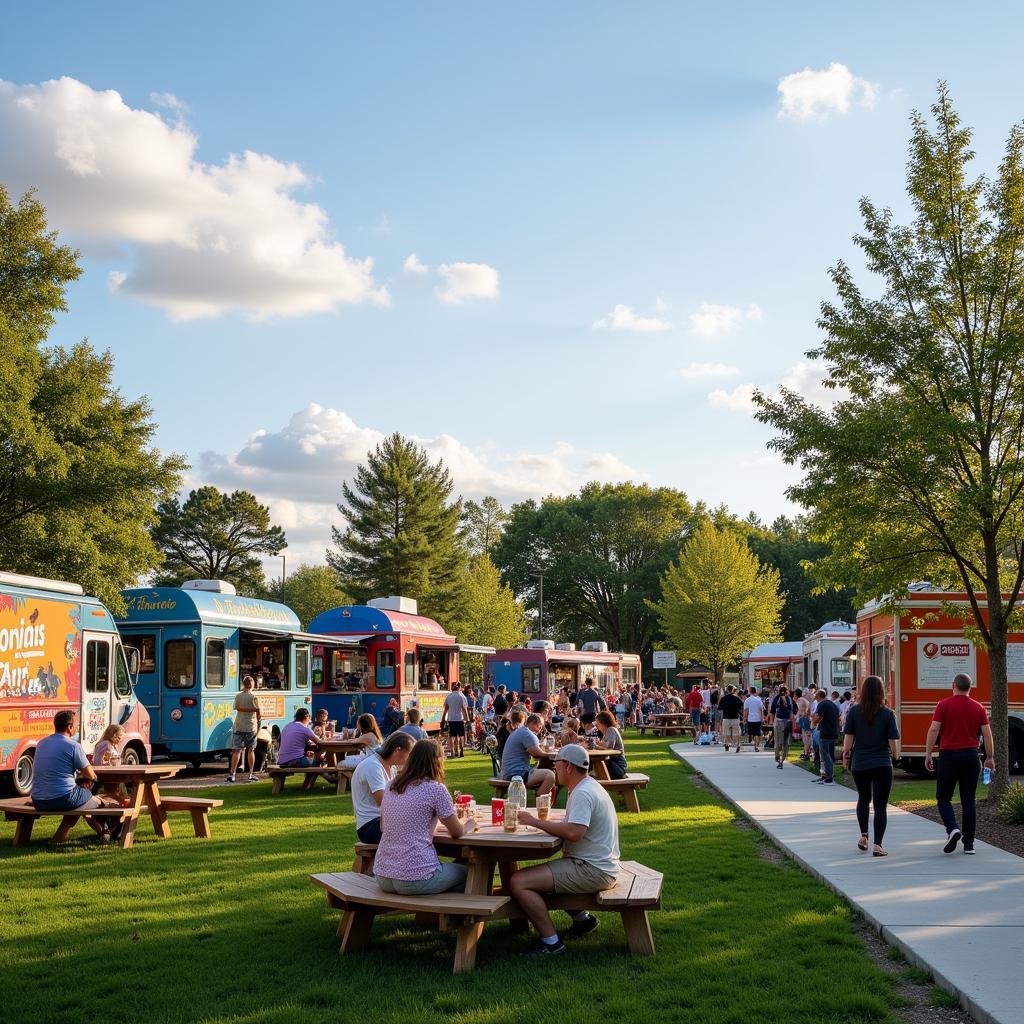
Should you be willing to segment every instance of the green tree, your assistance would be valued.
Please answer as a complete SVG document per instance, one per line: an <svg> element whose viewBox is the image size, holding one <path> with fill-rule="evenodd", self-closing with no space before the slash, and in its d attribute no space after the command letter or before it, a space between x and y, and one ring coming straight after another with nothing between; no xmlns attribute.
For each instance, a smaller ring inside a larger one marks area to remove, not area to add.
<svg viewBox="0 0 1024 1024"><path fill-rule="evenodd" d="M702 662L712 669L716 680L721 680L724 669L744 652L759 644L779 639L784 596L779 592L779 571L765 566L734 531L705 522L695 532L684 548L677 562L671 564L661 580L661 601L649 603L671 645L685 658Z"/></svg>
<svg viewBox="0 0 1024 1024"><path fill-rule="evenodd" d="M920 113L914 113L906 184L914 216L909 226L897 225L891 212L861 200L864 232L855 239L875 277L868 295L861 291L845 263L831 269L839 301L823 303L819 324L826 340L808 356L824 361L827 381L841 399L828 411L786 391L776 399L758 395L759 418L779 431L771 445L804 474L789 494L810 510L813 535L831 545L831 553L816 563L815 576L823 585L855 584L864 598L903 594L911 580L924 579L968 593L967 618L988 653L992 687L991 705L997 769L989 795L999 797L1008 777L1007 635L1020 619L1018 605L1024 573L1024 257L1024 128L1013 127L995 176L970 179L971 140L942 84L933 108L934 131Z"/></svg>
<svg viewBox="0 0 1024 1024"><path fill-rule="evenodd" d="M499 571L488 556L484 554L472 559L469 564L464 587L462 606L457 616L451 622L451 630L462 643L505 648L519 646L528 636L528 622L526 612L508 585L503 583ZM461 681L477 683L482 679L483 655L462 654L460 658Z"/></svg>
<svg viewBox="0 0 1024 1024"><path fill-rule="evenodd" d="M161 503L157 510L158 520L152 531L154 543L164 552L164 561L155 574L156 585L177 586L189 578L220 579L233 583L241 594L261 594L267 589L260 555L278 555L287 545L285 533L279 526L271 524L269 510L248 491L224 493L212 486L205 486L191 492L183 504L175 496Z"/></svg>
<svg viewBox="0 0 1024 1024"><path fill-rule="evenodd" d="M442 461L433 464L422 447L396 433L383 440L357 469L353 483L343 482L343 500L337 507L347 523L345 529L331 528L335 549L327 551L327 562L338 574L342 586L361 604L373 596L401 595L419 600L421 612L446 623L457 615L461 606L466 556L458 528L462 511L461 499L451 500L452 481Z"/></svg>
<svg viewBox="0 0 1024 1024"><path fill-rule="evenodd" d="M780 516L767 528L753 517L745 521L748 528L747 543L763 563L779 570L781 587L786 597L782 615L784 641L799 641L826 622L837 620L854 622L856 613L854 607L855 589L850 588L819 590L807 565L829 554L829 545L810 539L806 518Z"/></svg>
<svg viewBox="0 0 1024 1024"><path fill-rule="evenodd" d="M179 457L163 455L151 445L155 428L147 400L127 401L113 385L113 360L109 353L99 354L84 341L69 349L44 347L57 313L65 310L65 287L80 275L76 252L58 244L56 234L47 230L45 210L30 192L14 207L0 187L0 564L11 571L74 580L117 610L123 608L120 592L158 564L160 557L149 536L155 505L176 488L185 465Z"/></svg>
<svg viewBox="0 0 1024 1024"><path fill-rule="evenodd" d="M501 538L510 515L493 496L485 496L480 503L469 500L464 501L462 516L462 524L470 556L490 555Z"/></svg>
<svg viewBox="0 0 1024 1024"><path fill-rule="evenodd" d="M296 613L304 629L308 628L310 622L319 614L325 611L352 603L350 598L340 586L336 572L330 566L302 564L287 576L284 587L285 601Z"/></svg>
<svg viewBox="0 0 1024 1024"><path fill-rule="evenodd" d="M658 596L660 577L682 546L696 522L706 514L702 506L694 507L682 492L668 488L652 488L646 485L589 483L575 496L546 498L539 504L531 500L514 506L505 532L495 549L493 559L516 594L536 610L539 604L539 573L544 573L545 633L567 639L607 641L613 649L648 654L658 632L657 617L646 602Z"/></svg>

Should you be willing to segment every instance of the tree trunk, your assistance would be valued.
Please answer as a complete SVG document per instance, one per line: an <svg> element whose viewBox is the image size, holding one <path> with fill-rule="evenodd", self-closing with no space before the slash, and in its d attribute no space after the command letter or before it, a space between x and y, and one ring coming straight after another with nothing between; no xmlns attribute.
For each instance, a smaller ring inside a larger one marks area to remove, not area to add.
<svg viewBox="0 0 1024 1024"><path fill-rule="evenodd" d="M995 748L993 756L996 768L988 790L988 796L994 803L1005 792L1009 785L1007 646L1006 621L1001 591L997 574L994 581L990 580L987 595L991 642L988 653L991 695L990 700L990 719Z"/></svg>

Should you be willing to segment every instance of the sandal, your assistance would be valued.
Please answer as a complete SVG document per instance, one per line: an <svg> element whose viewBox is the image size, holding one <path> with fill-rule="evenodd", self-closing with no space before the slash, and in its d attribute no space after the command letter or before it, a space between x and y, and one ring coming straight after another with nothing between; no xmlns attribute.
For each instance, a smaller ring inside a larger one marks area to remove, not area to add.
<svg viewBox="0 0 1024 1024"><path fill-rule="evenodd" d="M859 840L858 839L857 848L862 852L866 852L868 848L868 838L867 834L863 834Z"/></svg>
<svg viewBox="0 0 1024 1024"><path fill-rule="evenodd" d="M876 845L876 848L872 852L872 857L883 857L888 856L888 852Z"/></svg>

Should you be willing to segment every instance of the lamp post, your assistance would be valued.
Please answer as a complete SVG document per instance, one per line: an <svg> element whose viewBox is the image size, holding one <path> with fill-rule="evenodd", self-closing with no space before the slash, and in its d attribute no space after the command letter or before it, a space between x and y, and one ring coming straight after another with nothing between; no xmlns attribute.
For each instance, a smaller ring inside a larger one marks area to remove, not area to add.
<svg viewBox="0 0 1024 1024"><path fill-rule="evenodd" d="M285 594L286 564L286 557L283 553L281 556L282 562L281 594L281 603L286 605Z"/></svg>
<svg viewBox="0 0 1024 1024"><path fill-rule="evenodd" d="M538 639L544 640L543 619L543 591L544 573L536 573L535 575L539 582L538 635Z"/></svg>

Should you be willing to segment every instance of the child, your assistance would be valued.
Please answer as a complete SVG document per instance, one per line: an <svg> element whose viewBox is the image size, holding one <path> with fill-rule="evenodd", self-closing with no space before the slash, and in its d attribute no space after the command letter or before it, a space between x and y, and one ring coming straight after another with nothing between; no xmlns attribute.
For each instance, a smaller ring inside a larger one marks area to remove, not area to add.
<svg viewBox="0 0 1024 1024"><path fill-rule="evenodd" d="M115 758L119 760L121 755L120 745L125 733L124 728L120 725L112 724L107 727L102 736L95 746L91 757L92 765L97 766L108 763ZM106 754L106 762L103 760Z"/></svg>
<svg viewBox="0 0 1024 1024"><path fill-rule="evenodd" d="M580 742L579 737L580 721L576 718L566 718L563 722L560 732L558 734L557 739L559 746L564 746L568 744L577 744Z"/></svg>

